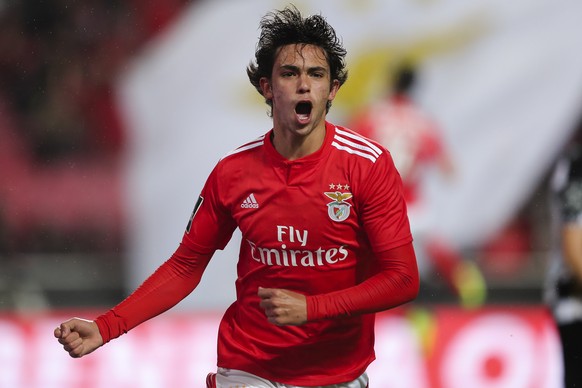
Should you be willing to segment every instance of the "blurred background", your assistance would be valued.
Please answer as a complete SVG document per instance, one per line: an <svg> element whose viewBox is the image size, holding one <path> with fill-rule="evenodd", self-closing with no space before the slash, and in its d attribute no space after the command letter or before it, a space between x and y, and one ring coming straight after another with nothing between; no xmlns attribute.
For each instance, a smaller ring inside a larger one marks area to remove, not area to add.
<svg viewBox="0 0 582 388"><path fill-rule="evenodd" d="M254 55L259 19L268 11L284 7L288 2L270 0L224 1L149 0L145 1L88 0L73 2L65 0L23 1L0 0L0 334L10 339L0 352L0 387L101 386L198 386L206 372L213 370L217 320L233 299L239 236L235 235L228 247L215 255L198 289L168 314L146 324L83 360L70 360L52 337L53 326L73 314L91 318L117 303L172 254L180 240L198 194L209 172L223 154L271 129L266 105L249 83L244 70ZM417 78L410 98L437 126L454 167L454 179L445 181L431 167L424 167L419 189L423 194L423 230L436 230L445 242L477 271L477 302L465 306L452 286L430 266L424 271L419 299L409 306L379 317L378 360L371 372L380 387L455 387L475 380L474 387L559 387L560 364L557 340L542 297L551 242L547 184L552 166L582 118L582 4L575 0L555 2L548 0L387 0L295 1L304 14L322 13L341 36L348 51L349 78L335 100L328 119L339 125L348 125L368 106L384 98L399 63L413 63ZM182 332L179 338L156 339L159 332ZM63 368L77 372L61 375Z"/></svg>

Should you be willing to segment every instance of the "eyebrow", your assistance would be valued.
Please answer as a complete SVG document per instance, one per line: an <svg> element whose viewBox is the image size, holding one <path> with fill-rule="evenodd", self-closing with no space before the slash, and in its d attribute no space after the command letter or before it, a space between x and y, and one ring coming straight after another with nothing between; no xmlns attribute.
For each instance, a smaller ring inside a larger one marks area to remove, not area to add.
<svg viewBox="0 0 582 388"><path fill-rule="evenodd" d="M318 66L312 66L314 67L309 67L306 72L314 72L318 71L329 72L326 67ZM285 65L285 64L280 66L280 69L289 70L296 71L294 72L299 72L300 70L301 69L297 66L293 65Z"/></svg>

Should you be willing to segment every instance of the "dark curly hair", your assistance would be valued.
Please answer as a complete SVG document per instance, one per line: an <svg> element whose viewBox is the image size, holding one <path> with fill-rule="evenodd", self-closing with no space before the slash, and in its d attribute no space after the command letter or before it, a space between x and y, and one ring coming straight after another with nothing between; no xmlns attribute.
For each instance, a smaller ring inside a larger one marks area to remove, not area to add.
<svg viewBox="0 0 582 388"><path fill-rule="evenodd" d="M322 15L314 15L303 18L297 7L291 6L282 10L269 13L263 17L260 23L261 32L255 53L255 62L251 61L247 69L247 74L251 83L261 95L263 95L260 85L261 77L271 78L275 58L279 48L286 45L295 44L314 45L324 49L330 69L331 80L339 80L340 87L347 80L347 71L345 67L345 57L347 52L343 46L341 39L336 35L335 31ZM267 98L266 103L272 108L272 101ZM331 100L327 105L327 112L331 106Z"/></svg>

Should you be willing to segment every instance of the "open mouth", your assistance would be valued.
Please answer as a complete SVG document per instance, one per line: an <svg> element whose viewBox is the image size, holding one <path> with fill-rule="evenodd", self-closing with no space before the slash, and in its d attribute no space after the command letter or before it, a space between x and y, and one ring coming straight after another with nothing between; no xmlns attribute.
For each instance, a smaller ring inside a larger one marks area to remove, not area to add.
<svg viewBox="0 0 582 388"><path fill-rule="evenodd" d="M296 114L297 114L300 121L305 121L309 119L312 110L312 106L311 102L306 101L302 101L297 104L295 110Z"/></svg>

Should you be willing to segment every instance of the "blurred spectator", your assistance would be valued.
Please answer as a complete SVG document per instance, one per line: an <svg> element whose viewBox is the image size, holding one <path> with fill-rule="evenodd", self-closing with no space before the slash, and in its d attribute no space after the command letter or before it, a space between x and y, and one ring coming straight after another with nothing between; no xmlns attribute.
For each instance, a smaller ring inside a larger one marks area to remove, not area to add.
<svg viewBox="0 0 582 388"><path fill-rule="evenodd" d="M484 280L478 268L470 261L464 259L452 243L437 234L425 220L429 205L422 195L422 183L429 168L435 167L446 179L454 177L454 166L445 146L439 127L412 99L411 93L416 81L417 70L413 64L404 61L395 70L388 86L389 93L382 99L375 102L358 113L349 125L350 128L378 141L387 147L403 180L405 196L409 210L409 216L422 277L426 279L427 275L434 273L442 277L445 281L458 296L462 304L467 307L478 306L484 302L486 290Z"/></svg>
<svg viewBox="0 0 582 388"><path fill-rule="evenodd" d="M551 203L553 232L553 246L545 293L546 300L550 307L559 331L563 353L565 387L582 387L582 370L580 366L582 362L582 125L577 132L556 165L551 182L551 190L553 194Z"/></svg>
<svg viewBox="0 0 582 388"><path fill-rule="evenodd" d="M0 9L0 135L2 139L0 161L0 212L3 216L0 240L14 251L58 252L74 250L95 251L115 251L120 249L122 228L120 163L125 141L123 125L117 111L114 89L116 79L127 62L152 35L162 30L181 9L187 0L153 1L90 0L79 2L60 0L39 1L6 1Z"/></svg>

